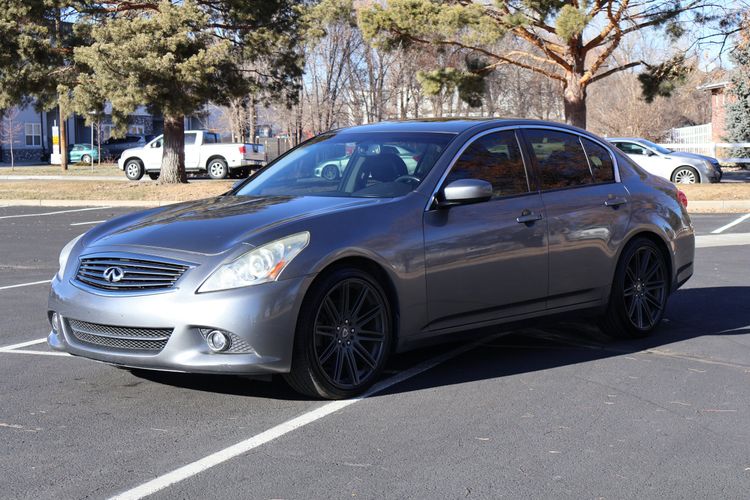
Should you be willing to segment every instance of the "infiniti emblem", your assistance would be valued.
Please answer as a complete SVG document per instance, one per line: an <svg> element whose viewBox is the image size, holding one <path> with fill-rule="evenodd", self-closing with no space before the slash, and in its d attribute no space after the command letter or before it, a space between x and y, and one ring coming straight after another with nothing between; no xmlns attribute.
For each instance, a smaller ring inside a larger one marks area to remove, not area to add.
<svg viewBox="0 0 750 500"><path fill-rule="evenodd" d="M103 276L106 281L111 283L115 283L120 281L124 278L125 272L119 267L107 267L103 272Z"/></svg>

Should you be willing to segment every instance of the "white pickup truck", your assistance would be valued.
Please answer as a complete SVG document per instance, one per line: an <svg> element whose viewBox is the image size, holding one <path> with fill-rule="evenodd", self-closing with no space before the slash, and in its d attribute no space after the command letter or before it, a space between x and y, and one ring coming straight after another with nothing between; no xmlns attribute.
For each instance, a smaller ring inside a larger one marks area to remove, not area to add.
<svg viewBox="0 0 750 500"><path fill-rule="evenodd" d="M185 169L189 173L207 172L210 177L216 179L225 179L231 174L239 176L247 176L252 168L264 165L267 159L263 144L243 144L237 143L221 144L219 134L198 130L190 130L185 132ZM163 151L163 136L160 135L143 146L125 150L118 159L118 167L125 172L126 177L131 180L140 180L146 173L151 179L156 180L160 173Z"/></svg>

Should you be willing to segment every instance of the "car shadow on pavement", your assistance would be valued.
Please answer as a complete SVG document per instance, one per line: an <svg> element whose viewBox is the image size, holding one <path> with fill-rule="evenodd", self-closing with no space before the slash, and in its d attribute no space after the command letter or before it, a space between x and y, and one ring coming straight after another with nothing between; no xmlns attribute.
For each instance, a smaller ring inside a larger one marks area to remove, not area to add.
<svg viewBox="0 0 750 500"><path fill-rule="evenodd" d="M482 380L500 378L645 351L698 337L722 335L740 335L750 333L750 287L710 287L678 290L670 299L663 324L652 336L643 339L613 340L599 329L591 318L560 317L539 321L529 326L507 330L509 334L490 339L484 344L461 355L438 368L426 372L377 394L373 397ZM172 373L135 370L134 375L154 382L188 389L243 396L285 400L304 400L308 399L293 392L278 375L270 382L251 380L243 377ZM457 348L461 343L455 342L393 356L383 377L409 368L420 362ZM469 333L462 337L462 341L474 340L477 336L497 334L496 330L491 332Z"/></svg>

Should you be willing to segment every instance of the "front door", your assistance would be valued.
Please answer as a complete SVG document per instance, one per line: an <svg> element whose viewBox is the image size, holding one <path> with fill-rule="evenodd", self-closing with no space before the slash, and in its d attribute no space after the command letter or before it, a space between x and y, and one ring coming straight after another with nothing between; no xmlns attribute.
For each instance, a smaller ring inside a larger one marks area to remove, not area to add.
<svg viewBox="0 0 750 500"><path fill-rule="evenodd" d="M596 302L602 299L613 278L617 251L626 232L629 221L629 194L623 185L616 181L613 157L604 145L583 136L551 129L526 129L524 135L532 153L540 181L549 234L549 287L547 307L551 309Z"/></svg>
<svg viewBox="0 0 750 500"><path fill-rule="evenodd" d="M511 129L483 135L469 144L452 167L441 188L455 180L469 178L481 179L492 183L494 193L491 200L474 204L431 209L424 214L424 223L429 329L436 330L468 325L479 325L483 322L537 311L544 308L547 289L547 247L546 222L540 195L529 183L524 160L515 132Z"/></svg>
<svg viewBox="0 0 750 500"><path fill-rule="evenodd" d="M163 151L163 137L160 136L145 146L143 156L144 154L144 161L146 170L159 170L161 166Z"/></svg>
<svg viewBox="0 0 750 500"><path fill-rule="evenodd" d="M628 155L631 159L648 172L654 175L669 179L674 168L673 162L669 159L662 156L643 145L634 142L626 141L616 142L616 146Z"/></svg>

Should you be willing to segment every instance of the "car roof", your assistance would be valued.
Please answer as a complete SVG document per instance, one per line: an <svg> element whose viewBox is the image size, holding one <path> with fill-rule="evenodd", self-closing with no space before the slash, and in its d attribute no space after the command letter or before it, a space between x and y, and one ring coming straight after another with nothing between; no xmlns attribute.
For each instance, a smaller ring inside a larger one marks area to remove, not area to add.
<svg viewBox="0 0 750 500"><path fill-rule="evenodd" d="M343 133L380 132L425 132L458 134L473 128L489 128L501 126L527 126L531 125L544 126L553 126L581 132L582 130L572 126L556 122L537 120L490 118L436 118L427 119L400 121L387 121L338 129L334 132Z"/></svg>

